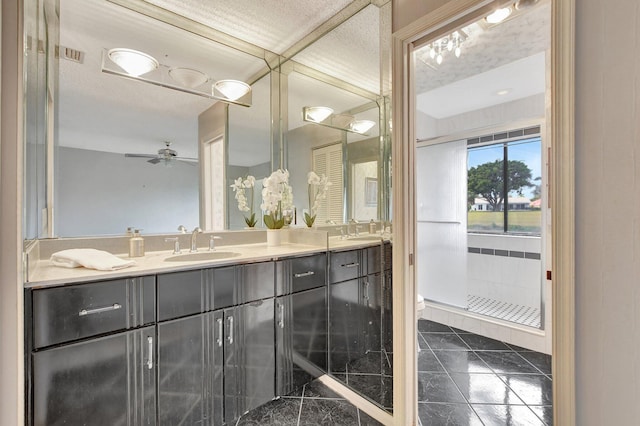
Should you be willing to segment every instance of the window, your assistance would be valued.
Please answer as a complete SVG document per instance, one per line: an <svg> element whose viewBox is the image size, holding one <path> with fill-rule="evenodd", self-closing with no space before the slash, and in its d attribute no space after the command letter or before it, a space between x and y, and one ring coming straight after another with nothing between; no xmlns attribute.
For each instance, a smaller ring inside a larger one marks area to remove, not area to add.
<svg viewBox="0 0 640 426"><path fill-rule="evenodd" d="M530 138L475 147L469 147L467 162L468 232L509 233L540 235L541 229L541 138L537 135Z"/></svg>

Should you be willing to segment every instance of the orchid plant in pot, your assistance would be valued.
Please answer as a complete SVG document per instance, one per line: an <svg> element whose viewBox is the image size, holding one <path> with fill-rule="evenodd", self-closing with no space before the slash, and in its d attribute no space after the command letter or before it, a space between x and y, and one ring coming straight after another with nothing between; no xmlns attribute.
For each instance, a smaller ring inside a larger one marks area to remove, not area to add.
<svg viewBox="0 0 640 426"><path fill-rule="evenodd" d="M244 179L241 177L237 178L231 186L235 193L235 198L238 203L238 209L242 212L249 212L249 215L243 214L246 225L250 228L254 228L257 222L256 216L254 210L254 189L256 180L254 176L249 175Z"/></svg>
<svg viewBox="0 0 640 426"><path fill-rule="evenodd" d="M326 175L323 174L319 177L315 172L311 171L308 174L308 190L309 212L304 212L304 223L310 228L314 225L318 209L320 205L320 201L326 198L327 188L333 184L328 179Z"/></svg>
<svg viewBox="0 0 640 426"><path fill-rule="evenodd" d="M263 180L262 199L261 209L264 213L263 220L269 231L280 229L285 225L285 218L283 214L284 211L291 211L293 208L293 198L292 189L289 183L289 172L286 170L279 169Z"/></svg>

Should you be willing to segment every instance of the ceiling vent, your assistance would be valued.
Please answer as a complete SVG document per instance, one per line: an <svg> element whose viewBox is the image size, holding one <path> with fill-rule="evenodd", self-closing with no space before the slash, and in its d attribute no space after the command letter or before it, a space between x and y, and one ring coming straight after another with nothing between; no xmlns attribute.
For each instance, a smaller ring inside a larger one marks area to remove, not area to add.
<svg viewBox="0 0 640 426"><path fill-rule="evenodd" d="M58 46L58 54L59 58L63 59L82 64L84 60L85 53L81 51L71 48L63 46Z"/></svg>

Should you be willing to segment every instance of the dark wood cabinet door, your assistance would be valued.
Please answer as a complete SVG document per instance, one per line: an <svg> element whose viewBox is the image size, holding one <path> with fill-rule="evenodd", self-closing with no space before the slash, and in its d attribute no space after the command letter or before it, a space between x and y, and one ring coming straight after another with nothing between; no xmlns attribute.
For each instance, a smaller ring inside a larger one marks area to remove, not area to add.
<svg viewBox="0 0 640 426"><path fill-rule="evenodd" d="M146 327L137 330L125 332L37 352L32 354L33 376L33 426L77 425L108 426L156 426L156 398L155 327Z"/></svg>

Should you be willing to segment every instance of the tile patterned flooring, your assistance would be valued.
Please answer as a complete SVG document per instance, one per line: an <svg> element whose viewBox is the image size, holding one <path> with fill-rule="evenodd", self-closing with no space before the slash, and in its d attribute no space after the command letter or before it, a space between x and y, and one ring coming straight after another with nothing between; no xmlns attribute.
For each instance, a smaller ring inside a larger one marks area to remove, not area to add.
<svg viewBox="0 0 640 426"><path fill-rule="evenodd" d="M481 296L472 295L468 295L467 298L468 303L466 308L471 312L476 313L536 328L540 328L541 322L541 317L540 308L537 308L500 301Z"/></svg>
<svg viewBox="0 0 640 426"><path fill-rule="evenodd" d="M488 425L552 425L552 385L550 356L425 320L418 320L418 342L421 350L418 354L418 414L422 425L445 426Z"/></svg>
<svg viewBox="0 0 640 426"><path fill-rule="evenodd" d="M246 414L239 419L235 426L326 426L332 425L349 426L379 426L383 425L354 406L328 388L316 380L305 385L301 391L272 401Z"/></svg>
<svg viewBox="0 0 640 426"><path fill-rule="evenodd" d="M514 426L518 425L552 426L552 394L551 357L546 355L426 320L418 320L418 341L420 348L418 355L418 412L420 425L427 426L505 425ZM237 425L258 425L291 426L314 425L379 426L379 423L315 380L296 393L272 401L244 415L238 420Z"/></svg>

